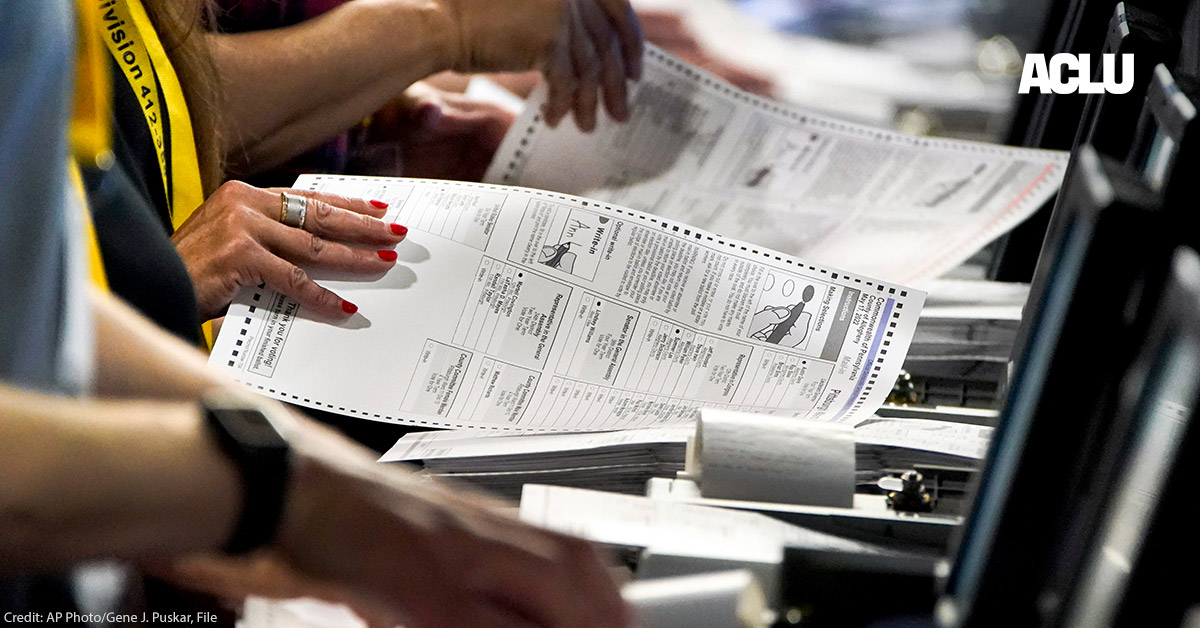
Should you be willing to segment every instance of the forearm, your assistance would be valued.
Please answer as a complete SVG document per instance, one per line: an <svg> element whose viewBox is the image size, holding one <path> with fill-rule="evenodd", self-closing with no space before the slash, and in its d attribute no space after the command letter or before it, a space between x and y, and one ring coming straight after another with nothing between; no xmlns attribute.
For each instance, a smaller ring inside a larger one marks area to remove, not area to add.
<svg viewBox="0 0 1200 628"><path fill-rule="evenodd" d="M275 167L322 144L338 133L361 123L365 117L385 107L404 92L404 86L399 88L383 82L366 86L361 90L340 99L331 100L292 118L271 133L253 142L235 147L228 157L231 174L237 176L249 176Z"/></svg>
<svg viewBox="0 0 1200 628"><path fill-rule="evenodd" d="M297 142L311 144L346 128L345 119L356 121L370 114L415 81L452 66L457 54L454 30L439 4L423 0L355 0L316 18L288 28L232 35L210 35L210 43L226 100L223 112L225 137L229 139L235 155L312 113L338 102L353 102L354 108L329 119L324 128L314 124L306 127L313 140Z"/></svg>
<svg viewBox="0 0 1200 628"><path fill-rule="evenodd" d="M0 387L0 536L0 572L52 570L95 557L135 560L168 558L187 552L218 548L231 534L240 501L238 474L208 434L195 404L75 401Z"/></svg>
<svg viewBox="0 0 1200 628"><path fill-rule="evenodd" d="M235 384L207 367L206 360L201 352L159 328L113 296L93 290L90 296L96 324L96 345L95 392L98 396L155 399L196 400L207 390L215 388L235 388Z"/></svg>

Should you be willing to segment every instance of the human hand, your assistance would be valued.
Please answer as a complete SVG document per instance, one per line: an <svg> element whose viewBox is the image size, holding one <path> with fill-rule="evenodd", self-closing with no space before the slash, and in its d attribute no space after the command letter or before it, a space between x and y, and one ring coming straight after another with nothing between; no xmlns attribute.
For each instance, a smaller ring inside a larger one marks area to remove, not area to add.
<svg viewBox="0 0 1200 628"><path fill-rule="evenodd" d="M749 337L765 341L769 338L774 329L781 323L787 319L790 314L790 310L785 307L768 306L753 315L750 326L751 330Z"/></svg>
<svg viewBox="0 0 1200 628"><path fill-rule="evenodd" d="M774 81L767 75L728 63L712 56L688 25L683 15L676 11L643 9L638 11L638 16L644 30L645 39L663 48L673 54L726 80L744 90L763 96L771 97L776 89Z"/></svg>
<svg viewBox="0 0 1200 628"><path fill-rule="evenodd" d="M605 109L616 120L627 120L629 115L626 79L639 79L641 75L643 44L638 18L627 0L441 0L457 30L459 47L455 69L460 72L515 71L540 67L547 79L549 93L544 113L547 123L553 127L569 112L574 111L576 125L584 132L594 130L598 103L602 92Z"/></svg>
<svg viewBox="0 0 1200 628"><path fill-rule="evenodd" d="M280 223L282 188L261 189L236 181L223 184L171 237L193 280L202 321L220 316L240 287L264 282L321 315L336 318L345 318L357 312L356 306L313 282L301 266L360 273L384 273L394 265L398 255L390 248L402 241L408 229L382 220L387 204L303 190L285 190L308 198L307 215L302 230ZM383 247L373 250L351 246L346 243Z"/></svg>
<svg viewBox="0 0 1200 628"><path fill-rule="evenodd" d="M460 93L448 92L419 81L406 91L404 100L372 117L371 141L396 142L402 154L401 175L411 177L480 181L515 117L511 112L495 104L470 98Z"/></svg>
<svg viewBox="0 0 1200 628"><path fill-rule="evenodd" d="M535 528L503 512L503 505L488 498L417 477L397 466L377 464L360 449L324 428L305 423L288 437L295 451L292 485L278 537L266 551L251 559L192 558L175 563L168 574L174 582L234 597L254 594L272 597L311 597L348 604L374 627L404 625L413 628L458 628L462 626L573 628L628 628L629 614L618 593L615 577L607 571L594 546L582 540Z"/></svg>

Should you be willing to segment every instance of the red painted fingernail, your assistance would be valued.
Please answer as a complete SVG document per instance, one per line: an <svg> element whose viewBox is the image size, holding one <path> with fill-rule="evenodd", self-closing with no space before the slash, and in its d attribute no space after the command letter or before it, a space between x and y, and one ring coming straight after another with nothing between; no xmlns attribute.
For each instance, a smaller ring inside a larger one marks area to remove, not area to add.
<svg viewBox="0 0 1200 628"><path fill-rule="evenodd" d="M395 235L404 236L408 233L408 227L395 223L391 223L390 226L391 230Z"/></svg>
<svg viewBox="0 0 1200 628"><path fill-rule="evenodd" d="M375 207L381 209L385 209L390 205L387 203L382 201L376 200L369 200L370 204Z"/></svg>
<svg viewBox="0 0 1200 628"><path fill-rule="evenodd" d="M397 252L393 250L378 250L377 253L380 259L384 260L389 262L396 261L398 256Z"/></svg>
<svg viewBox="0 0 1200 628"><path fill-rule="evenodd" d="M348 314L354 314L358 311L358 307L354 304L344 299L341 306L343 311Z"/></svg>

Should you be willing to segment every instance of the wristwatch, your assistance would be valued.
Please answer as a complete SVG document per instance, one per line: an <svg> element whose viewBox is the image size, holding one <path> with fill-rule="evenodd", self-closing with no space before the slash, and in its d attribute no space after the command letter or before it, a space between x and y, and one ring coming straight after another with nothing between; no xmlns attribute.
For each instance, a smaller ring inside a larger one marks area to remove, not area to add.
<svg viewBox="0 0 1200 628"><path fill-rule="evenodd" d="M228 554L244 554L263 546L274 538L282 516L290 471L291 449L288 442L264 412L251 401L225 394L209 394L202 398L201 405L205 413L207 425L223 451L233 462L241 475L244 497L241 512L234 530L224 549Z"/></svg>

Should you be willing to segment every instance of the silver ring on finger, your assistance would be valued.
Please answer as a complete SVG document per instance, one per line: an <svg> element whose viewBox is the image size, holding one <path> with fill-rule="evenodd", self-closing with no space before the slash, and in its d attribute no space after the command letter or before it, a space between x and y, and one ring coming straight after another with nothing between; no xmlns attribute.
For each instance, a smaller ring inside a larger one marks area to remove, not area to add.
<svg viewBox="0 0 1200 628"><path fill-rule="evenodd" d="M304 196L285 192L281 192L282 208L280 222L287 226L300 229L304 229L304 225L306 220L308 199Z"/></svg>

